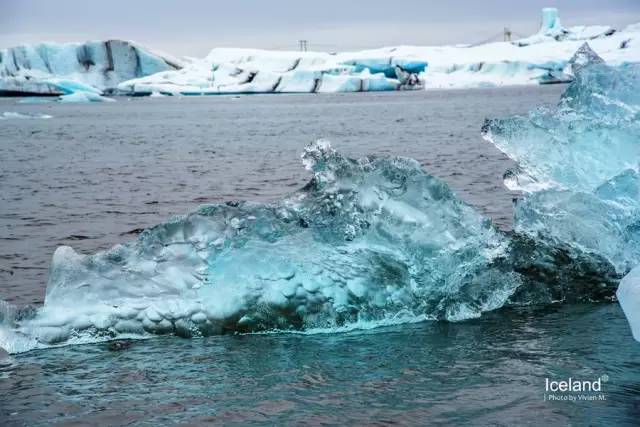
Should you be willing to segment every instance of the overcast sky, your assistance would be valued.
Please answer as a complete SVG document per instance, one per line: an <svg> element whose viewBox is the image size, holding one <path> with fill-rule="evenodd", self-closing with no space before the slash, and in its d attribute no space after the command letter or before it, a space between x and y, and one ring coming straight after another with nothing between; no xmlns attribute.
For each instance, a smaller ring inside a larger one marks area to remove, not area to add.
<svg viewBox="0 0 640 427"><path fill-rule="evenodd" d="M517 34L529 35L537 30L540 20L540 8L547 6L558 7L563 25L606 24L619 28L640 21L640 0L466 0L371 0L367 1L351 0L296 1L290 0L181 1L153 0L0 0L0 48L40 41L79 41L114 38L130 40L177 55L205 56L212 47L253 47L279 49L297 49L299 39L307 39L312 50L346 50L402 44L430 45L480 42L502 32L503 26L508 26Z"/></svg>

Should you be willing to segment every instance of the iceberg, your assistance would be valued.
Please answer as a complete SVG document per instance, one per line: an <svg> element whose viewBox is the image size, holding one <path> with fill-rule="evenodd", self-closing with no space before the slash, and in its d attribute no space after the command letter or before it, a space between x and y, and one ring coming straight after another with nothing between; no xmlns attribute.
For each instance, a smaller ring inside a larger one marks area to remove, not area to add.
<svg viewBox="0 0 640 427"><path fill-rule="evenodd" d="M575 53L570 60L566 67L565 72L569 75L574 76L579 73L582 68L587 65L592 65L598 63L604 63L605 61L595 52L594 52L586 41Z"/></svg>
<svg viewBox="0 0 640 427"><path fill-rule="evenodd" d="M76 92L71 94L59 96L56 100L61 103L81 103L104 102L114 102L116 101L112 98L105 97L94 93L88 92Z"/></svg>
<svg viewBox="0 0 640 427"><path fill-rule="evenodd" d="M0 50L0 96L67 95L73 92L94 92L113 91L121 81L169 70L174 70L182 67L182 62L165 54L154 53L131 42L115 40L83 42L81 43L44 43L32 45L24 45Z"/></svg>
<svg viewBox="0 0 640 427"><path fill-rule="evenodd" d="M38 104L61 103L85 103L108 102L115 102L115 99L107 97L101 95L101 92L93 89L88 91L85 91L80 88L65 95L61 95L53 97L30 97L22 98L18 103L27 104Z"/></svg>
<svg viewBox="0 0 640 427"><path fill-rule="evenodd" d="M4 322L0 319L0 346L12 353L58 345L167 334L189 337L234 332L285 331L323 332L438 319L457 321L472 318L505 305L541 304L556 301L611 300L616 281L605 260L581 256L567 264L566 249L539 245L530 239L501 232L475 210L458 199L445 183L423 171L415 160L399 157L347 158L334 151L328 142L321 140L307 146L301 158L313 177L305 187L274 204L235 202L202 206L196 211L143 231L137 240L93 255L78 254L70 247L58 247L52 259L44 306L18 315L14 308L7 309Z"/></svg>
<svg viewBox="0 0 640 427"><path fill-rule="evenodd" d="M579 26L566 28L561 25L557 8L544 8L541 26L536 34L521 40L450 46L396 46L350 52L281 51L232 48L215 48L204 58L177 59L163 53L152 52L132 42L113 40L63 44L47 43L20 46L0 50L0 96L67 95L74 85L84 85L108 94L147 95L153 94L195 96L224 94L350 92L461 88L561 83L572 81L573 75L567 68L571 59L587 40L590 48L610 66L640 61L640 25L630 25L620 31L608 26Z"/></svg>
<svg viewBox="0 0 640 427"><path fill-rule="evenodd" d="M617 292L617 297L630 325L633 336L636 341L640 341L640 267L636 267L627 274L620 282Z"/></svg>
<svg viewBox="0 0 640 427"><path fill-rule="evenodd" d="M144 231L137 240L94 255L80 255L68 247L60 247L53 256L44 306L31 316L5 322L0 335L0 346L12 353L51 345L166 333L188 336L270 330L325 330L369 323L383 324L431 319L459 320L479 316L481 312L501 307L520 283L518 274L503 269L501 261L507 253L509 241L475 210L458 200L445 183L423 171L415 160L403 158L346 158L335 152L325 140L307 146L302 158L313 177L307 186L278 203L267 205L243 202L201 206L197 211Z"/></svg>

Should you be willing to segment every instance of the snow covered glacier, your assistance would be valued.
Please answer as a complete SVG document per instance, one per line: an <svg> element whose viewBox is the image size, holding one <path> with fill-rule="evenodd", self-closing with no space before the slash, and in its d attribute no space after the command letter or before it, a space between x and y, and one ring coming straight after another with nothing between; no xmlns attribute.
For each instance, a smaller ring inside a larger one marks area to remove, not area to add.
<svg viewBox="0 0 640 427"><path fill-rule="evenodd" d="M640 26L631 26L619 32L607 26L574 27L566 28L561 25L556 9L548 8L543 10L542 26L536 35L521 40L473 45L441 46L437 47L401 46L352 52L329 53L315 52L274 51L251 49L215 48L205 58L194 62L177 71L164 72L123 82L117 87L125 93L147 94L154 93L194 95L237 93L332 92L345 92L429 88L455 88L568 82L573 78L566 68L568 62L585 41L608 63L612 65L640 61Z"/></svg>
<svg viewBox="0 0 640 427"><path fill-rule="evenodd" d="M241 93L292 93L381 91L430 88L459 88L568 82L573 78L566 64L585 41L611 66L640 61L640 25L636 24L619 31L607 26L562 26L556 8L545 8L540 29L535 35L520 40L469 45L443 46L400 46L351 52L307 52L228 48L215 48L205 58L183 61L150 51L130 42L116 40L70 44L43 43L0 50L0 95L25 94L48 94L65 95L79 91L92 96L89 88L99 92L117 90L123 94L207 95Z"/></svg>
<svg viewBox="0 0 640 427"><path fill-rule="evenodd" d="M113 91L120 82L164 71L174 70L182 67L182 62L166 55L159 55L130 42L117 40L109 40L80 43L42 43L34 45L24 45L0 50L0 96L15 95L67 95L78 92L100 94L104 91Z"/></svg>

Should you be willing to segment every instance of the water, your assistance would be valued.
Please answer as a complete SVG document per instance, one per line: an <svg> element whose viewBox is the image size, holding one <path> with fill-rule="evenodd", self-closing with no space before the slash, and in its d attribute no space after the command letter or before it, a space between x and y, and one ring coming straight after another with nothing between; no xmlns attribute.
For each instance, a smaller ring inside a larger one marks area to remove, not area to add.
<svg viewBox="0 0 640 427"><path fill-rule="evenodd" d="M256 424L279 425L384 425L394 423L404 425L446 424L471 425L635 425L640 415L640 351L627 332L627 324L616 305L584 306L494 312L478 320L458 323L432 322L333 335L260 335L224 336L187 340L169 337L133 342L129 348L117 351L104 344L34 351L18 357L19 367L0 383L0 417L5 425L49 425L53 420L67 425L187 424L247 425ZM607 400L591 402L545 402L545 379L596 378L604 373L610 377L602 387Z"/></svg>
<svg viewBox="0 0 640 427"><path fill-rule="evenodd" d="M640 414L638 352L618 305L603 304L498 311L477 320L458 323L428 323L333 335L249 335L187 340L168 337L116 345L99 344L31 352L15 357L15 365L0 372L0 424L19 425L90 422L95 424L164 423L265 424L423 423L538 424L634 423ZM484 118L524 113L535 106L554 104L563 88L557 86L440 92L188 98L135 99L96 105L27 105L0 98L0 111L52 115L52 119L9 119L0 121L0 298L16 304L41 304L50 256L57 245L66 244L81 252L93 252L134 237L138 230L164 221L169 216L193 210L199 204L237 199L274 200L302 185L307 178L298 156L306 143L322 136L347 155L390 154L415 157L428 171L446 180L460 196L505 229L510 226L512 194L504 189L501 178L511 161L478 136ZM544 402L544 379L595 379L604 373L610 378L603 388L607 400L598 402Z"/></svg>

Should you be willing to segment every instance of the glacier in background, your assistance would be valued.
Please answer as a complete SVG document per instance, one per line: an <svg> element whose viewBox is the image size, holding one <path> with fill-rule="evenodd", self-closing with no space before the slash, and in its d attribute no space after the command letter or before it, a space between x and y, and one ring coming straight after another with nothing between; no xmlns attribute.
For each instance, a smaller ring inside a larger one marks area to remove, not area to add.
<svg viewBox="0 0 640 427"><path fill-rule="evenodd" d="M125 93L148 94L156 92L165 94L200 95L232 93L335 92L346 92L430 88L460 88L569 82L573 77L567 66L572 57L585 41L610 65L640 61L640 25L632 25L621 31L605 26L585 26L565 28L560 24L557 9L549 8L543 10L542 24L538 34L525 39L476 45L436 46L400 46L351 52L328 53L316 52L272 51L255 49L215 48L203 60L197 60L178 71L164 72L120 83L119 89Z"/></svg>
<svg viewBox="0 0 640 427"><path fill-rule="evenodd" d="M44 94L65 95L79 91L92 98L90 86L101 95L103 91L134 95L193 95L385 91L430 88L460 88L571 82L573 75L568 62L586 40L592 49L611 66L640 61L640 24L631 25L619 31L607 26L577 26L565 28L560 22L557 9L547 8L543 10L540 30L533 36L517 40L473 45L437 46L400 46L350 52L308 52L229 48L215 48L204 58L184 61L154 53L130 42L121 41L91 42L80 44L43 43L0 50L0 94Z"/></svg>

